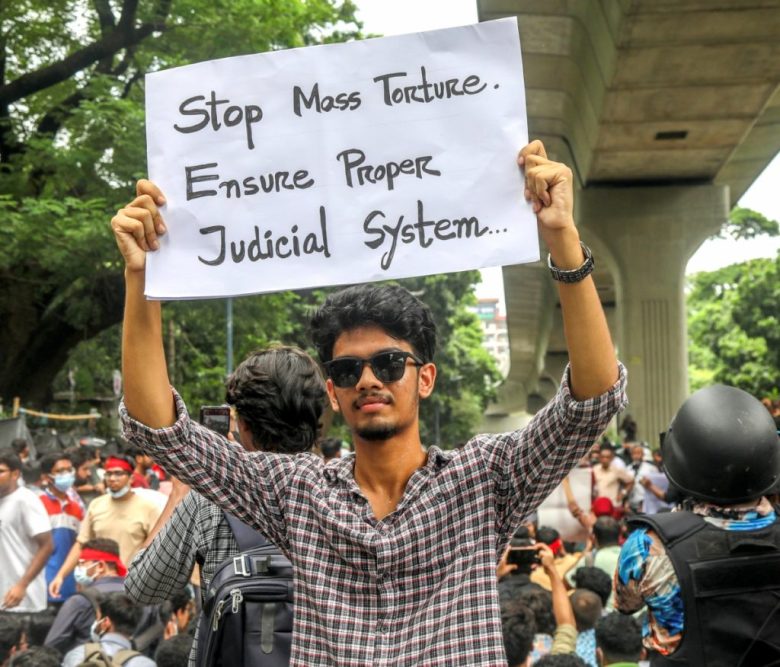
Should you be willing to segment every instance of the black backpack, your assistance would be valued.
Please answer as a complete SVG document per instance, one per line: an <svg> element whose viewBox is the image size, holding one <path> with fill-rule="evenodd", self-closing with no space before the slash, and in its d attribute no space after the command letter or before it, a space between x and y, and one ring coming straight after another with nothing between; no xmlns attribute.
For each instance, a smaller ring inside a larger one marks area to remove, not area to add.
<svg viewBox="0 0 780 667"><path fill-rule="evenodd" d="M223 562L217 569L206 593L203 613L199 627L197 667L286 667L290 660L293 619L293 566L276 546L228 513L224 513L239 546L240 554Z"/></svg>

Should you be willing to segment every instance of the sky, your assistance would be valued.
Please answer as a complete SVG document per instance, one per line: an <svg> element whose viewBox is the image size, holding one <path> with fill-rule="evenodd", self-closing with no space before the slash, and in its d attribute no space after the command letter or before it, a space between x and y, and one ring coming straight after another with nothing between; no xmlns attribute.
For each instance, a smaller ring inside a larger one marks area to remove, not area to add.
<svg viewBox="0 0 780 667"><path fill-rule="evenodd" d="M465 25L477 22L476 0L357 0L358 18L364 23L364 33L372 33L386 36ZM758 257L774 257L780 247L780 238L769 239L763 238L751 241L713 240L705 241L689 262L686 272L691 273L706 270L714 270L730 264ZM759 212L771 219L780 220L780 197L773 185L780 183L780 153L769 165L740 200L739 205ZM498 297L503 304L503 290L500 268L483 270L483 282L477 288L477 296L482 297Z"/></svg>

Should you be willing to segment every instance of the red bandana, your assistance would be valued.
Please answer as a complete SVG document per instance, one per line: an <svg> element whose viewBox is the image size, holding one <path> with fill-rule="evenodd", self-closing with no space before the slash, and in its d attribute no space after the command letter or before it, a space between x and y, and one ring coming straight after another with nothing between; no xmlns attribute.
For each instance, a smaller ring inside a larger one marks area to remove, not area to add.
<svg viewBox="0 0 780 667"><path fill-rule="evenodd" d="M134 472L133 471L133 467L125 460L120 458L114 457L109 457L106 462L104 468L107 470L113 468L120 468L130 473Z"/></svg>
<svg viewBox="0 0 780 667"><path fill-rule="evenodd" d="M80 552L79 560L114 563L118 574L123 577L127 574L127 570L121 560L117 555L104 551L89 548L85 548Z"/></svg>

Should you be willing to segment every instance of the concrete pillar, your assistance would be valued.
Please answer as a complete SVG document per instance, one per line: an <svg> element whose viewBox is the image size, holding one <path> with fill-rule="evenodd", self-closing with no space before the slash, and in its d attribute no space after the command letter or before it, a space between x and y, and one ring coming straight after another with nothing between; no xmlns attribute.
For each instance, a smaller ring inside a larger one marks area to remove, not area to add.
<svg viewBox="0 0 780 667"><path fill-rule="evenodd" d="M691 185L687 186L591 187L579 192L578 224L587 243L589 233L595 235L608 250L615 275L617 302L617 331L612 330L620 357L629 372L629 413L637 420L640 438L655 446L660 432L666 429L672 416L688 394L687 353L687 333L684 290L684 276L687 262L702 242L721 228L728 215L728 187L711 185Z"/></svg>

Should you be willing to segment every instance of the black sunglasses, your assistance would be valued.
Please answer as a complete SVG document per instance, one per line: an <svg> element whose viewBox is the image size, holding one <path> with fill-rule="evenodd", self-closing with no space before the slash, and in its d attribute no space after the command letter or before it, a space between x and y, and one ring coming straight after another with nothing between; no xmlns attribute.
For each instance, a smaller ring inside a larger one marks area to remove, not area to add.
<svg viewBox="0 0 780 667"><path fill-rule="evenodd" d="M403 377L407 364L407 359L411 359L416 367L423 366L424 362L412 353L398 350L391 350L378 353L367 359L349 356L337 358L323 364L334 385L341 388L354 387L360 381L365 363L369 364L375 377L382 383L389 383L398 381Z"/></svg>

